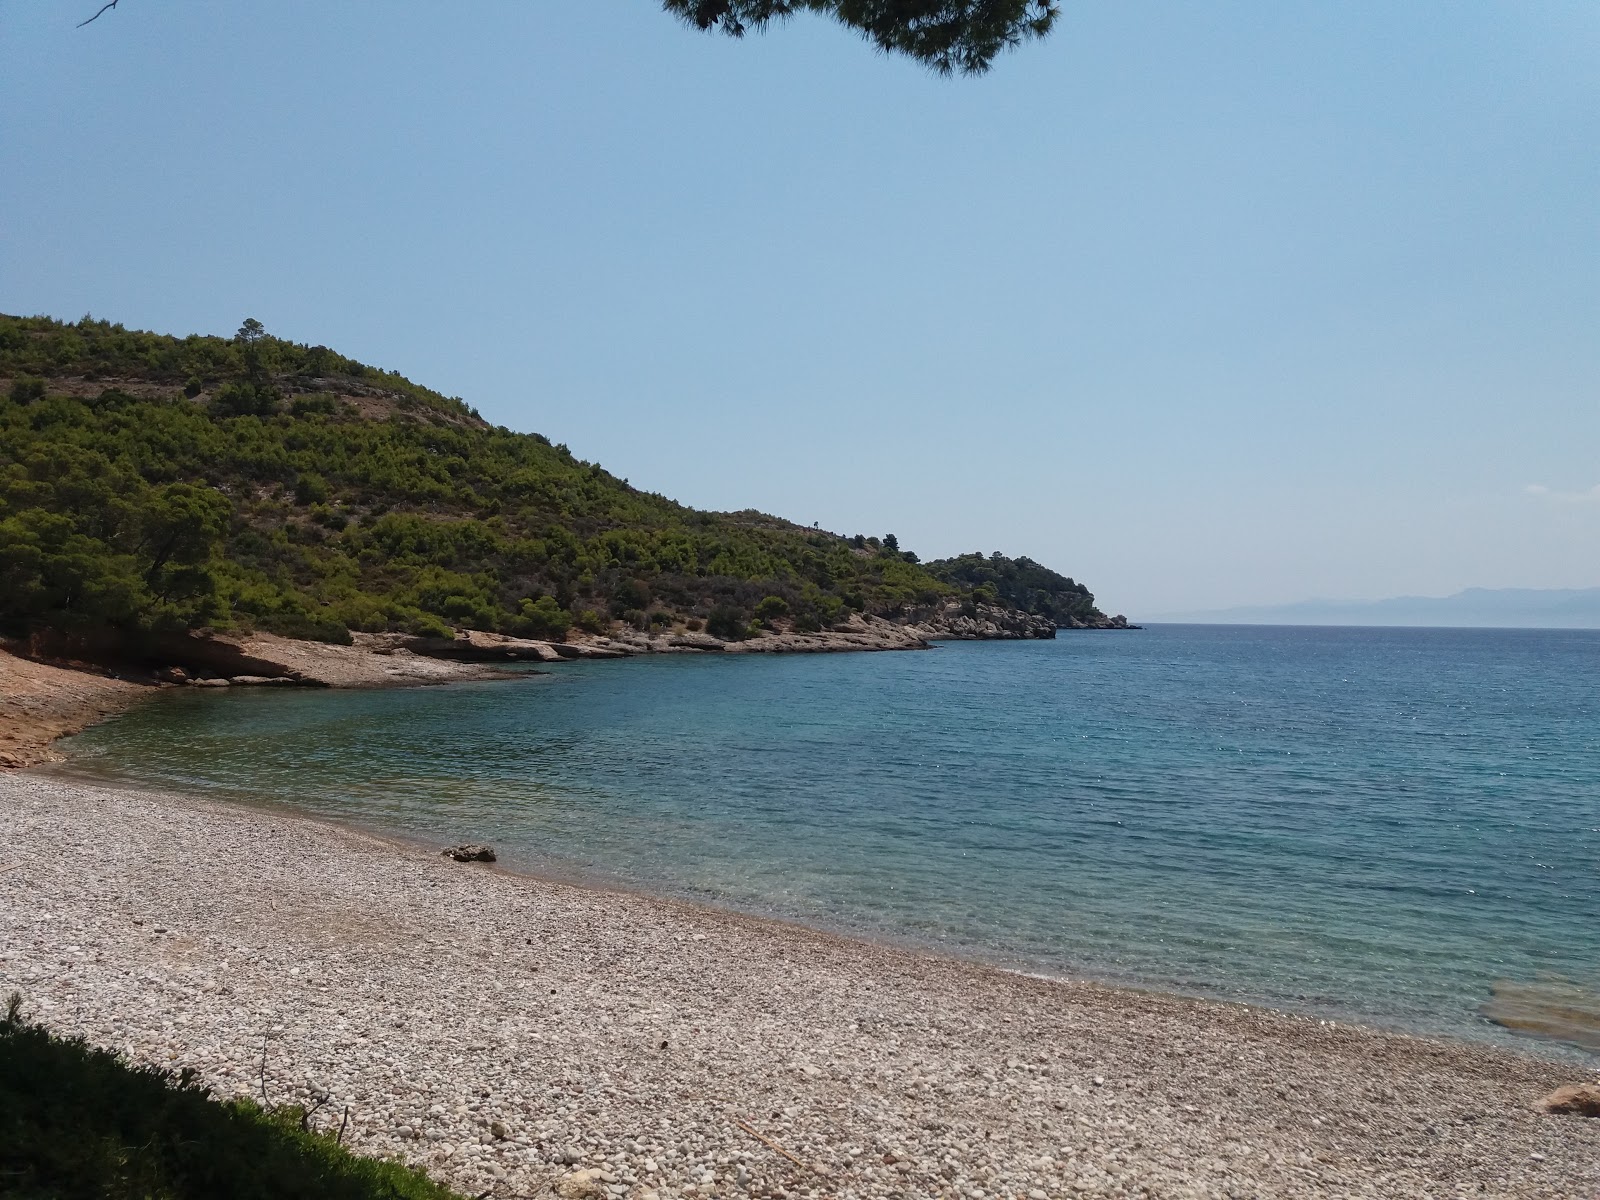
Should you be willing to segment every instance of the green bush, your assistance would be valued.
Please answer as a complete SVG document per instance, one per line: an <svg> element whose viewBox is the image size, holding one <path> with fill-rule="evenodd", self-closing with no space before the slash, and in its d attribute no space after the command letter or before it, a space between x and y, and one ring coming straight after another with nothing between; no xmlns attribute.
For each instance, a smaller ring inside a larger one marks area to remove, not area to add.
<svg viewBox="0 0 1600 1200"><path fill-rule="evenodd" d="M211 401L212 410L222 417L261 416L271 415L278 407L279 398L275 390L265 385L245 380L225 384Z"/></svg>
<svg viewBox="0 0 1600 1200"><path fill-rule="evenodd" d="M725 640L743 640L749 636L749 619L742 610L732 606L717 606L709 615L706 622L706 629L712 636Z"/></svg>
<svg viewBox="0 0 1600 1200"><path fill-rule="evenodd" d="M20 997L14 996L0 1026L0 1193L23 1200L297 1200L457 1200L454 1194L401 1164L359 1157L346 1150L325 1124L320 1131L305 1111L291 1107L266 1109L248 1100L218 1101L187 1071L175 1074L150 1067L132 1067L117 1054L57 1036L19 1017Z"/></svg>
<svg viewBox="0 0 1600 1200"><path fill-rule="evenodd" d="M521 636L537 639L559 641L565 638L572 623L571 615L562 609L552 596L543 596L536 600L524 599L519 606L519 621L515 631Z"/></svg>
<svg viewBox="0 0 1600 1200"><path fill-rule="evenodd" d="M757 618L765 622L787 616L790 612L790 606L787 600L779 596L773 595L767 595L757 604L755 612Z"/></svg>
<svg viewBox="0 0 1600 1200"><path fill-rule="evenodd" d="M298 396L291 402L290 411L293 416L302 417L313 415L331 415L337 412L338 405L335 397L325 393Z"/></svg>
<svg viewBox="0 0 1600 1200"><path fill-rule="evenodd" d="M329 486L322 476L314 472L305 472L296 479L294 493L296 502L301 505L319 504L326 501L330 494Z"/></svg>
<svg viewBox="0 0 1600 1200"><path fill-rule="evenodd" d="M28 405L43 398L45 394L45 383L43 379L26 376L19 376L12 383L9 393L11 403L21 406Z"/></svg>

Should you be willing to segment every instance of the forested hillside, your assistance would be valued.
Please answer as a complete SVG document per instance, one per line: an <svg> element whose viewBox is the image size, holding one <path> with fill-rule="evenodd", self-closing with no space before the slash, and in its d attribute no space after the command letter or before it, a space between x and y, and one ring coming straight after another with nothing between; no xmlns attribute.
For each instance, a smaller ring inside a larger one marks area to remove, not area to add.
<svg viewBox="0 0 1600 1200"><path fill-rule="evenodd" d="M1105 620L1088 588L1025 557L1010 559L996 552L988 556L975 553L929 563L928 570L936 579L965 591L981 602L994 603L1052 619L1060 629L1096 624Z"/></svg>
<svg viewBox="0 0 1600 1200"><path fill-rule="evenodd" d="M251 628L339 642L352 630L442 633L455 626L549 639L624 622L640 628L680 626L738 638L756 623L807 630L825 627L856 611L892 617L952 601L989 600L1037 614L1102 619L1086 589L1028 561L974 556L922 565L891 538L843 537L754 512L704 513L637 489L543 437L489 426L466 404L332 352L273 338L252 320L232 339L133 332L103 321L0 317L0 628L9 633L90 627L143 630Z"/></svg>

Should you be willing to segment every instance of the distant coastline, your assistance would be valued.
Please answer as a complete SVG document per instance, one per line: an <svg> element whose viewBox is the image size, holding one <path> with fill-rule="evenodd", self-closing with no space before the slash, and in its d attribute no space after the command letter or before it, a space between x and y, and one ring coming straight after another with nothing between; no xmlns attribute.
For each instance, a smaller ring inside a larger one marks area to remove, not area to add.
<svg viewBox="0 0 1600 1200"><path fill-rule="evenodd" d="M1315 599L1280 605L1240 606L1218 609L1166 613L1148 618L1151 622L1197 624L1246 624L1469 628L1600 629L1600 587L1581 589L1495 589L1471 588L1443 597L1407 596L1368 601Z"/></svg>

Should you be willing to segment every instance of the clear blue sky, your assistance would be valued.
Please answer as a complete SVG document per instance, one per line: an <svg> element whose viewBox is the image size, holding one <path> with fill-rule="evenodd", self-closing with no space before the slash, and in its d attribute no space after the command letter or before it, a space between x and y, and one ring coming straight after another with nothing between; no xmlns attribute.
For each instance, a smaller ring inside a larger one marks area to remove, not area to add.
<svg viewBox="0 0 1600 1200"><path fill-rule="evenodd" d="M1025 553L1085 580L1111 609L1139 613L1293 599L1447 592L1465 586L1600 586L1600 4L1572 2L1068 3L1053 37L1005 58L983 79L938 79L815 18L740 43L686 31L649 0L571 0L461 5L132 0L78 31L97 0L10 0L0 11L0 310L74 318L86 312L157 331L231 333L245 315L468 399L496 423L545 433L639 485L708 508L756 507L846 533L891 531L926 557L973 549Z"/></svg>

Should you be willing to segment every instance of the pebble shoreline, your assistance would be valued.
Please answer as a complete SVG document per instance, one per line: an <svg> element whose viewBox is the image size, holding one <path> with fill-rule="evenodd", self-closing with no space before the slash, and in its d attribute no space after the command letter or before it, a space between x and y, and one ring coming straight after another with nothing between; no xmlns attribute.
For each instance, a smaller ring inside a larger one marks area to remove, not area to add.
<svg viewBox="0 0 1600 1200"><path fill-rule="evenodd" d="M0 775L0 989L21 991L28 1015L146 1062L194 1067L218 1092L305 1103L327 1096L320 1113L360 1152L401 1157L469 1196L738 1197L1485 1197L1591 1200L1600 1195L1600 1120L1544 1114L1534 1104L1557 1086L1594 1077L1579 1066L1485 1046L1406 1037L1248 1007L1026 976L649 897L558 884L466 863L308 819L179 795L108 788L45 772Z"/></svg>

